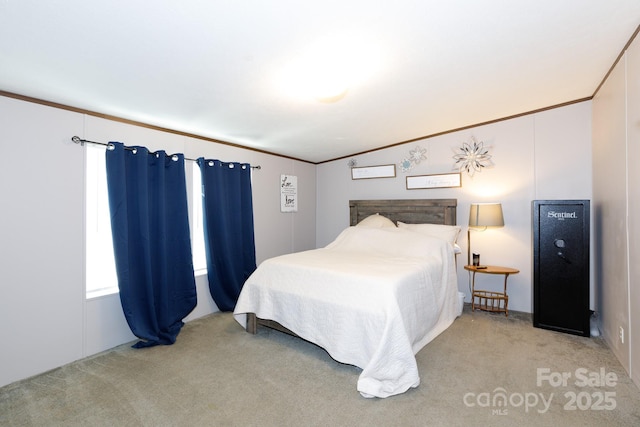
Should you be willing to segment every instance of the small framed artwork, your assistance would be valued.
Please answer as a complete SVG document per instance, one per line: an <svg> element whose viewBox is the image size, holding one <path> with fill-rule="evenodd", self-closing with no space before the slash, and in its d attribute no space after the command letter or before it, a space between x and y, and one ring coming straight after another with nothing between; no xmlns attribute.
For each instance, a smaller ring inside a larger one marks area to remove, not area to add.
<svg viewBox="0 0 640 427"><path fill-rule="evenodd" d="M289 175L281 175L280 183L281 195L281 212L297 212L298 208L297 204L298 196L297 176Z"/></svg>
<svg viewBox="0 0 640 427"><path fill-rule="evenodd" d="M355 167L351 168L352 180L364 179L381 178L392 178L396 176L396 167L394 163L389 165L370 166L364 167Z"/></svg>
<svg viewBox="0 0 640 427"><path fill-rule="evenodd" d="M448 188L453 187L461 187L461 173L434 174L430 175L406 176L406 190L419 189Z"/></svg>

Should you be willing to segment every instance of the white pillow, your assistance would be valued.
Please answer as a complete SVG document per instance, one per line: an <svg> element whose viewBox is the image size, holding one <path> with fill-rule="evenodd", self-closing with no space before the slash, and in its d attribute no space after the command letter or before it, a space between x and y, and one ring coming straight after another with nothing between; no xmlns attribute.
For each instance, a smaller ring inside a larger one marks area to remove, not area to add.
<svg viewBox="0 0 640 427"><path fill-rule="evenodd" d="M324 248L331 250L361 254L373 254L396 258L438 258L447 254L441 249L452 245L441 239L429 236L406 229L395 227L372 228L355 226L346 228L335 240Z"/></svg>
<svg viewBox="0 0 640 427"><path fill-rule="evenodd" d="M384 216L378 214L374 214L367 217L359 222L356 226L360 227L373 228L384 228L391 227L395 228L396 226L393 221Z"/></svg>
<svg viewBox="0 0 640 427"><path fill-rule="evenodd" d="M409 224L398 222L398 228L404 228L418 232L427 235L445 240L452 244L455 244L459 233L462 227L457 226L434 224Z"/></svg>

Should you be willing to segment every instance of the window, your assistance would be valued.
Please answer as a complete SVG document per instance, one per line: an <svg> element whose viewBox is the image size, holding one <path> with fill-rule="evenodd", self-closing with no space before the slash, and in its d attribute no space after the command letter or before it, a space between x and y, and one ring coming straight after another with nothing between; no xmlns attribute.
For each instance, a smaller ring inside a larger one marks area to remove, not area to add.
<svg viewBox="0 0 640 427"><path fill-rule="evenodd" d="M118 292L118 286L113 249L106 177L105 152L105 147L87 144L86 149L85 228L86 286L86 298L93 298ZM202 191L200 170L196 163L187 164L186 175L189 176L189 166L191 166L192 174L191 233L194 270L200 274L206 273L206 262L203 223L202 216Z"/></svg>
<svg viewBox="0 0 640 427"><path fill-rule="evenodd" d="M104 147L87 144L86 149L85 227L86 285L86 297L91 298L118 292L118 287L113 250L106 178L105 151Z"/></svg>
<svg viewBox="0 0 640 427"><path fill-rule="evenodd" d="M194 270L200 274L207 268L206 261L202 203L202 191L201 172L199 166L194 162L192 165L192 185L193 183L192 198L193 202L191 235L192 235L192 251Z"/></svg>

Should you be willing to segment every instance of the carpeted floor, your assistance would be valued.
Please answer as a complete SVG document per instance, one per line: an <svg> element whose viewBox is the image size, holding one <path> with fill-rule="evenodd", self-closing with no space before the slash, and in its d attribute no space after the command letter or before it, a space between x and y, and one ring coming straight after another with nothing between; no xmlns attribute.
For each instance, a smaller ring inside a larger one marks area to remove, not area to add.
<svg viewBox="0 0 640 427"><path fill-rule="evenodd" d="M335 362L321 349L303 340L262 328L256 336L248 335L228 313L217 313L187 324L173 346L135 350L126 345L0 389L0 426L428 426L640 426L640 393L602 339L579 337L533 328L529 315L511 313L509 317L470 310L465 306L465 312L452 326L417 354L422 384L404 394L385 399L363 399L355 389L360 369Z"/></svg>

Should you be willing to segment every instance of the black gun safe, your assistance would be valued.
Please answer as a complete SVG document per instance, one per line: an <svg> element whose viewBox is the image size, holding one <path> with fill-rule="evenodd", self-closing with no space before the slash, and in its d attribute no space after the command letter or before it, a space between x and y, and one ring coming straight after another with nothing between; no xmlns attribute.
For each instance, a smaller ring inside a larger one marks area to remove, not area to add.
<svg viewBox="0 0 640 427"><path fill-rule="evenodd" d="M534 200L533 205L533 322L535 327L553 330L577 335L590 336L589 282L590 200Z"/></svg>

